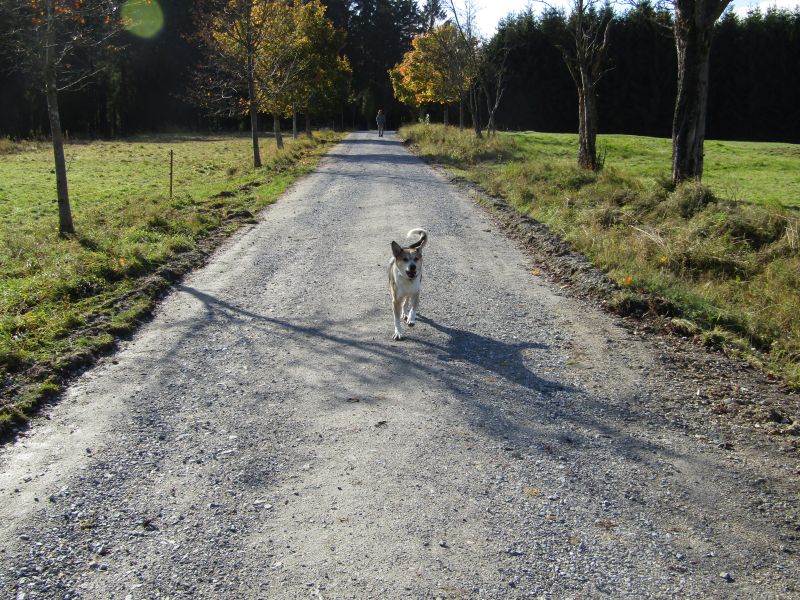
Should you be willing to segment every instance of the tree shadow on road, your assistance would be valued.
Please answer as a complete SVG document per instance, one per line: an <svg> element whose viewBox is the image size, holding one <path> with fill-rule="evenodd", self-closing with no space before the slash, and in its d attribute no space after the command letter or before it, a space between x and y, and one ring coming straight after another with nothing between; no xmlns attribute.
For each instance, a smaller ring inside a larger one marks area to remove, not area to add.
<svg viewBox="0 0 800 600"><path fill-rule="evenodd" d="M362 153L346 154L334 153L330 153L325 156L327 158L346 163L358 163L360 166L368 163L399 165L418 165L423 164L420 159L412 155L405 153Z"/></svg>
<svg viewBox="0 0 800 600"><path fill-rule="evenodd" d="M432 383L444 386L452 396L474 410L468 421L473 427L513 445L528 446L538 440L544 449L554 446L580 448L583 439L590 431L620 441L619 452L631 460L646 462L655 452L674 457L674 452L648 440L638 439L626 433L627 424L642 420L634 399L626 406L613 406L584 389L545 378L531 370L525 352L540 350L549 351L549 346L535 342L509 342L446 325L420 315L417 322L443 335L445 340L438 342L437 336L423 335L424 329L418 324L419 334L400 342L378 339L362 332L349 334L347 320L322 320L306 324L252 312L186 285L178 285L177 289L196 298L205 306L215 324L241 320L273 326L294 334L291 341L314 355L315 359L308 367L313 374L326 370L348 374L340 390L338 378L325 379L326 395L341 398L330 406L342 409L354 390L375 390L379 396L388 381L392 381L411 386ZM553 433L560 424L579 429L587 429L587 433ZM512 406L525 411L526 419L516 419L507 409ZM193 326L192 336L197 335L210 323L197 321ZM253 353L260 353L260 346L252 340L242 341L253 345ZM471 368L465 369L452 363L467 363ZM319 381L305 381L305 385L320 385Z"/></svg>
<svg viewBox="0 0 800 600"><path fill-rule="evenodd" d="M365 135L369 135L372 137L364 138L346 138L339 143L353 145L364 145L375 144L384 145L388 144L399 145L401 144L400 140L389 138L379 138L376 131L362 131L361 134ZM386 133L389 134L393 132L387 130Z"/></svg>
<svg viewBox="0 0 800 600"><path fill-rule="evenodd" d="M526 352L550 349L547 345L535 342L509 342L442 324L420 315L416 331L420 333L399 342L390 341L388 336L378 339L363 330L349 334L347 320L318 321L307 324L252 312L186 285L178 285L177 289L193 296L203 303L214 323L244 320L279 328L292 334L292 344L301 346L314 356L307 366L310 372L319 375L320 371L347 374L343 378L323 377L327 396L342 397L334 406L345 407L345 398L370 389L380 396L390 381L405 386L430 388L434 392L440 385L449 391L442 401L450 397L473 407L472 425L500 439L537 439L543 436L505 413L498 401L498 392L515 398L514 403L532 414L545 413L570 404L569 399L584 394L579 388L545 378L531 370ZM206 325L199 322L193 325L197 337ZM425 326L429 326L431 333L424 335ZM311 377L315 385L320 385L318 378ZM257 353L261 350L255 344L252 352ZM564 418L570 418L565 409Z"/></svg>
<svg viewBox="0 0 800 600"><path fill-rule="evenodd" d="M474 332L449 327L424 316L420 315L417 320L448 336L445 347L424 341L417 342L431 347L438 352L438 357L445 361L462 361L528 388L535 389L540 392L567 391L576 391L575 388L544 379L533 373L525 363L524 351L534 349L548 350L549 346L535 342L517 342L511 343L489 337Z"/></svg>
<svg viewBox="0 0 800 600"><path fill-rule="evenodd" d="M579 389L545 379L533 372L526 363L524 355L525 350L547 350L549 346L536 342L518 342L510 343L475 333L446 326L420 315L417 320L446 335L444 345L429 339L407 339L401 342L371 341L359 335L349 336L334 331L333 326L337 323L325 322L313 325L306 325L255 313L234 305L194 288L178 284L177 289L193 296L202 302L208 310L216 315L242 317L265 323L269 323L298 334L315 343L307 345L313 352L329 352L319 347L318 342L325 341L337 345L336 353L347 362L354 364L366 364L372 358L382 358L390 360L383 368L391 369L402 360L405 365L402 370L413 376L428 376L435 373L441 379L438 365L426 360L409 363L405 360L409 351L408 345L420 346L430 349L442 364L456 361L470 363L473 367L471 376L506 380L507 382L544 395L550 395L556 392L576 393ZM467 383L453 373L445 373L448 385L454 392L463 392Z"/></svg>
<svg viewBox="0 0 800 600"><path fill-rule="evenodd" d="M323 165L317 169L318 172L327 175L331 175L337 177L345 177L358 180L369 180L371 181L389 179L387 180L396 180L406 184L413 182L418 183L423 183L428 185L432 185L431 179L428 177L415 177L405 174L391 175L384 172L377 174L370 172L349 171L337 170L332 170ZM433 186L439 182L434 181Z"/></svg>
<svg viewBox="0 0 800 600"><path fill-rule="evenodd" d="M684 427L668 414L653 410L653 401L642 402L647 386L634 386L612 398L576 386L547 379L529 367L536 364L536 351L553 353L559 350L537 342L510 342L445 324L421 315L413 333L404 342L393 342L363 324L375 316L371 313L331 320L313 314L295 319L258 314L184 284L176 288L203 303L208 319L193 317L183 340L208 337L208 328L245 324L238 341L268 373L276 355L291 352L291 357L274 376L288 379L276 401L294 401L287 388L306 395L314 388L318 393L316 409L330 414L368 410L388 417L406 402L403 390L421 397L420 408L427 403L452 405L449 424L466 443L494 440L493 451L516 460L532 459L573 466L573 477L584 482L587 496L606 494L609 478L620 477L620 471L601 473L583 458L589 453L645 477L666 474L673 479L673 494L693 498L698 476L730 467L719 455L703 451L686 432L685 444L663 444L657 432ZM636 506L654 499L638 488L627 491L624 501L612 496L612 501ZM705 489L702 493L722 501L729 492L724 486ZM253 389L252 410L257 411L267 396ZM700 518L713 521L716 517L713 499ZM556 363L554 378L565 376ZM678 511L676 523L681 524L682 514ZM298 357L298 348L307 354Z"/></svg>

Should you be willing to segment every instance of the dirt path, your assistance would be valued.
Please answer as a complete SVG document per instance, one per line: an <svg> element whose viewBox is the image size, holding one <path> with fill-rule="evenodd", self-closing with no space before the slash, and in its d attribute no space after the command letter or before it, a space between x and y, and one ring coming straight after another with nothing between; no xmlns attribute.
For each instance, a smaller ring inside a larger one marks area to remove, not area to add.
<svg viewBox="0 0 800 600"><path fill-rule="evenodd" d="M536 266L463 192L406 152L395 138L354 133L267 212L264 221L237 236L163 302L154 319L113 357L83 376L26 436L0 451L0 593L10 598L251 598L766 597L798 597L800 587L797 458L761 434L688 407L697 387L666 360L662 341L644 339L532 273ZM395 342L385 273L392 241L417 225L429 229L420 321L403 342Z"/></svg>

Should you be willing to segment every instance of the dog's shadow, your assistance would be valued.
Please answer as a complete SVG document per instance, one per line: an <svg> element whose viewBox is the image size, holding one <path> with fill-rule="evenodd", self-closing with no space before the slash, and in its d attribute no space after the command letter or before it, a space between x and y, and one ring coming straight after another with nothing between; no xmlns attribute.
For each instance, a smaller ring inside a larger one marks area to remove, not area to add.
<svg viewBox="0 0 800 600"><path fill-rule="evenodd" d="M441 324L419 314L417 320L446 335L448 340L444 346L420 340L418 342L442 353L437 357L443 361L456 361L469 363L483 370L527 388L550 392L559 391L575 391L572 387L543 379L527 366L524 355L525 350L548 350L549 346L536 342L517 342L511 343Z"/></svg>

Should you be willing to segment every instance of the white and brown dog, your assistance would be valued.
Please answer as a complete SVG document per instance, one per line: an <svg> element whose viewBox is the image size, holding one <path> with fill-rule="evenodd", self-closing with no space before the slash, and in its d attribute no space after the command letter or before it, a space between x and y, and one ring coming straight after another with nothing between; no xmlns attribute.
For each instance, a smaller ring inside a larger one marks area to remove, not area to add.
<svg viewBox="0 0 800 600"><path fill-rule="evenodd" d="M419 235L418 239L405 248L393 241L391 243L393 258L390 263L388 272L390 292L391 292L395 325L393 340L402 340L400 328L402 319L410 326L414 326L415 322L421 286L422 270L422 256L421 251L427 242L428 234L424 229L416 228L408 232L407 239Z"/></svg>

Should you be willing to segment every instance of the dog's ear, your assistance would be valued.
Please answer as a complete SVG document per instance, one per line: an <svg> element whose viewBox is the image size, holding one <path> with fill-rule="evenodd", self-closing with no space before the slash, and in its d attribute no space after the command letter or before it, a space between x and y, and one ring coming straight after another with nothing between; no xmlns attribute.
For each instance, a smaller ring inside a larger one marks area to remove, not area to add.
<svg viewBox="0 0 800 600"><path fill-rule="evenodd" d="M392 251L395 258L399 258L403 255L403 250L401 246L394 241L392 241L391 244Z"/></svg>

